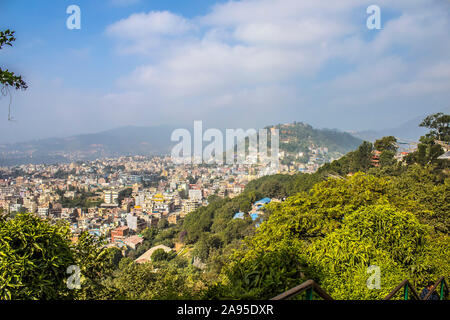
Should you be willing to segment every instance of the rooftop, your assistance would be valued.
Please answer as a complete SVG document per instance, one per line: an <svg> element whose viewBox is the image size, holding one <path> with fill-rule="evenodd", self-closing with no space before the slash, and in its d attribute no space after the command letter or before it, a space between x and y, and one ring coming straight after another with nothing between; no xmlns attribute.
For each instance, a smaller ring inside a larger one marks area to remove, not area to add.
<svg viewBox="0 0 450 320"><path fill-rule="evenodd" d="M448 151L442 155L437 158L439 159L448 159L446 160L450 159L450 151Z"/></svg>
<svg viewBox="0 0 450 320"><path fill-rule="evenodd" d="M150 262L151 261L151 257L154 252L159 249L163 249L165 252L169 252L173 250L172 249L164 245L158 245L154 247L153 247L147 251L135 260L135 262L140 263Z"/></svg>

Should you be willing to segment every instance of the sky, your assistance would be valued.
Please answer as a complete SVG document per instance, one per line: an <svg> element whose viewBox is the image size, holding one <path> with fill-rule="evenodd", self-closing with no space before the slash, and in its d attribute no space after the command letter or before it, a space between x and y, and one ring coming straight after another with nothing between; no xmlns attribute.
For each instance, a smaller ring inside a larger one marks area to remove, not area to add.
<svg viewBox="0 0 450 320"><path fill-rule="evenodd" d="M28 90L12 92L11 112L14 121L8 121L9 97L0 97L0 143L5 143L96 132L129 125L140 126L167 125L185 127L192 126L193 120L202 120L205 127L230 128L258 128L273 124L303 121L317 127L357 131L390 128L422 115L449 110L450 92L450 0L343 0L339 1L265 0L218 1L214 0L57 0L0 0L0 30L15 29L17 39L13 46L0 49L0 67L22 75L29 86ZM81 9L81 29L68 29L66 8L75 4ZM378 5L381 13L381 29L369 29L366 22L370 15L366 9L371 5Z"/></svg>

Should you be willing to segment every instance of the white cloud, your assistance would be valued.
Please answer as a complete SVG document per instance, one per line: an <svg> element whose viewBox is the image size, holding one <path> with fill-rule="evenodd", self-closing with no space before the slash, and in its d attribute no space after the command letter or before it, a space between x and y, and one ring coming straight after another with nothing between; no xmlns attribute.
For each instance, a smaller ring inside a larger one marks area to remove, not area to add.
<svg viewBox="0 0 450 320"><path fill-rule="evenodd" d="M159 47L161 48L168 45L169 40L180 38L196 28L194 25L186 19L180 16L167 11L152 11L148 13L139 13L133 14L129 17L121 20L107 27L106 33L110 36L115 38L120 41L121 52L128 53L144 53Z"/></svg>
<svg viewBox="0 0 450 320"><path fill-rule="evenodd" d="M192 25L184 18L166 11L159 12L157 11L152 11L148 13L139 13L131 15L129 18L120 20L107 28L108 33L124 38L141 39L145 37L157 35L164 36L172 36L184 34L192 28Z"/></svg>
<svg viewBox="0 0 450 320"><path fill-rule="evenodd" d="M371 129L394 126L411 118L449 106L450 96L450 5L448 1L410 0L376 0L382 12L382 31L369 31L366 27L366 8L374 1L240 0L215 5L208 14L192 18L166 11L137 12L108 26L105 33L117 51L104 56L96 71L100 74L105 66L124 71L113 87L103 90L110 79L88 89L68 89L69 84L85 83L85 79L79 80L76 74L55 73L55 69L65 70L67 62L88 69L102 51L90 42L64 51L64 65L48 66L37 64L35 72L22 72L20 66L13 69L26 76L31 87L25 92L15 92L13 99L13 116L20 121L0 126L0 142L20 139L98 131L123 125L188 124L195 120L204 120L206 126L227 127L256 127L280 122L305 121L315 125L348 129ZM8 100L3 97L0 101L0 115L7 120ZM117 5L130 5L139 1L133 0L109 0Z"/></svg>
<svg viewBox="0 0 450 320"><path fill-rule="evenodd" d="M389 2L381 1L383 29L370 34L365 25L367 3L355 0L326 2L289 0L242 0L216 5L209 14L191 19L168 12L154 12L135 14L108 27L107 31L110 36L121 39L116 43L121 53L138 54L149 63L143 63L131 73L119 79L115 98L129 97L130 92L138 92L142 100L135 98L129 107L150 114L160 108L165 110L158 113L170 120L185 120L195 114L210 119L257 122L265 124L285 119L298 120L320 117L323 125L338 126L349 128L353 125L374 126L373 121L360 121L356 116L366 109L376 109L379 114L378 120L387 119L386 126L405 117L403 111L414 112L427 109L423 102L432 94L434 100L447 101L450 97L449 89L450 49L448 3L421 0ZM400 111L388 119L382 114L390 111L394 107ZM339 120L339 109L349 111L351 116ZM335 61L342 66L336 70L326 69ZM253 115L256 119L249 119L242 115Z"/></svg>

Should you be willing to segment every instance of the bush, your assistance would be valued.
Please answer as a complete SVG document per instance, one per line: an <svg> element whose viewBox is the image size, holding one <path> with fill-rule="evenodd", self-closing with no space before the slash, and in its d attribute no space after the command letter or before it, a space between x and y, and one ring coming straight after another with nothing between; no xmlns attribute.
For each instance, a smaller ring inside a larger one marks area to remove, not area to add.
<svg viewBox="0 0 450 320"><path fill-rule="evenodd" d="M52 225L32 214L19 214L13 219L6 221L0 221L0 299L54 299L69 298L71 294L66 285L65 280L67 276L66 271L69 265L75 264L75 256L71 249L69 237L71 232L66 225Z"/></svg>

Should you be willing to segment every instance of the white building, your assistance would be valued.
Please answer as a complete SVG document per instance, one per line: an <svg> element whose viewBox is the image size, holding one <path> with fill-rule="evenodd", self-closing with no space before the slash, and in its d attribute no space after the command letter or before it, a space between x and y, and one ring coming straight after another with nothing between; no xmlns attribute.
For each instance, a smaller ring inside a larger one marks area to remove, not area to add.
<svg viewBox="0 0 450 320"><path fill-rule="evenodd" d="M49 208L47 207L39 207L38 210L38 215L43 218L49 217L48 216L49 212Z"/></svg>
<svg viewBox="0 0 450 320"><path fill-rule="evenodd" d="M189 199L195 201L201 201L203 197L202 194L202 190L196 189L192 189L190 190L189 191Z"/></svg>
<svg viewBox="0 0 450 320"><path fill-rule="evenodd" d="M127 223L127 226L132 230L136 231L138 227L137 225L138 219L138 217L133 215L134 214L128 214L126 219Z"/></svg>
<svg viewBox="0 0 450 320"><path fill-rule="evenodd" d="M118 202L118 193L117 191L109 190L104 192L104 202L107 204L117 204Z"/></svg>

